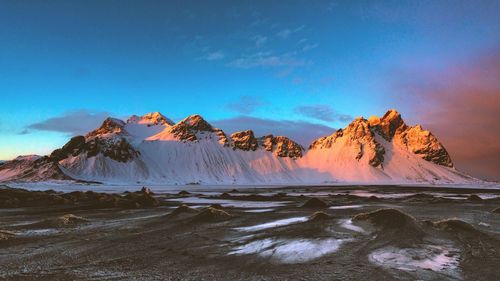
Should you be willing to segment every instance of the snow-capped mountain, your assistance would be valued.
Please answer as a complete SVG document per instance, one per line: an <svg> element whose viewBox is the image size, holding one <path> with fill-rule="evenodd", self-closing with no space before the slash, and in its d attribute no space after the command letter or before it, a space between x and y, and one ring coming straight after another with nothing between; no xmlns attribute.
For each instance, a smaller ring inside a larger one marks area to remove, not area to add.
<svg viewBox="0 0 500 281"><path fill-rule="evenodd" d="M106 119L100 127L84 136L73 137L67 144L44 157L31 156L17 158L0 165L0 181L39 181L56 179L131 184L186 184L190 183L209 184L317 184L333 182L396 183L426 182L431 183L468 183L476 180L456 170L446 150L432 134L418 125L413 127L406 125L397 111L391 109L382 117L358 118L346 127L313 142L307 150L287 137L269 135L256 138L251 130L234 133L228 137L221 129L215 128L199 115L192 115L176 123L157 112L139 116L133 115L126 121L113 118Z"/></svg>

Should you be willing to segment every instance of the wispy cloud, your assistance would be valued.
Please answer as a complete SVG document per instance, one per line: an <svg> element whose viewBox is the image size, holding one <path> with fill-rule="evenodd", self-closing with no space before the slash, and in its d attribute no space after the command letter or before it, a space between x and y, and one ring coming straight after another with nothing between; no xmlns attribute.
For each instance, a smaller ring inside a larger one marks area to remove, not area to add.
<svg viewBox="0 0 500 281"><path fill-rule="evenodd" d="M206 54L203 58L208 61L212 61L221 60L225 58L226 57L225 53L219 50L220 51L213 52Z"/></svg>
<svg viewBox="0 0 500 281"><path fill-rule="evenodd" d="M66 133L73 135L79 135L84 134L98 127L102 123L105 118L109 117L109 114L105 112L92 112L85 110L79 110L66 113L61 116L50 118L40 122L32 124L26 127L27 130L35 130L50 131Z"/></svg>
<svg viewBox="0 0 500 281"><path fill-rule="evenodd" d="M25 135L30 134L30 131L28 129L24 129L22 130L16 134L20 135Z"/></svg>
<svg viewBox="0 0 500 281"><path fill-rule="evenodd" d="M292 66L300 66L306 64L306 61L295 57L293 54L289 53L278 55L273 54L270 52L259 52L252 54L243 56L232 61L228 65L232 67L246 69L258 67L269 67Z"/></svg>
<svg viewBox="0 0 500 281"><path fill-rule="evenodd" d="M320 45L317 44L308 44L302 47L302 51L306 52L316 48Z"/></svg>
<svg viewBox="0 0 500 281"><path fill-rule="evenodd" d="M315 139L332 134L335 130L334 128L319 124L312 123L305 121L277 120L244 116L231 118L210 122L217 127L221 128L227 133L231 133L249 129L253 130L256 136L261 136L269 134L286 136L297 142L307 148Z"/></svg>
<svg viewBox="0 0 500 281"><path fill-rule="evenodd" d="M305 26L303 25L293 29L285 29L281 30L275 34L282 39L286 39L290 37L291 35L300 31L304 29Z"/></svg>
<svg viewBox="0 0 500 281"><path fill-rule="evenodd" d="M266 36L256 35L258 36L254 36L252 39L254 42L256 47L259 48L263 47L266 43L267 43L268 39Z"/></svg>
<svg viewBox="0 0 500 281"><path fill-rule="evenodd" d="M226 107L230 110L243 114L249 114L253 112L258 108L265 105L266 104L261 98L252 96L241 96L237 101L227 104Z"/></svg>
<svg viewBox="0 0 500 281"><path fill-rule="evenodd" d="M344 114L340 114L331 107L327 105L318 104L316 105L311 105L299 106L294 109L294 113L310 118L323 121L332 122L336 121L345 122L350 122L353 118L352 116Z"/></svg>

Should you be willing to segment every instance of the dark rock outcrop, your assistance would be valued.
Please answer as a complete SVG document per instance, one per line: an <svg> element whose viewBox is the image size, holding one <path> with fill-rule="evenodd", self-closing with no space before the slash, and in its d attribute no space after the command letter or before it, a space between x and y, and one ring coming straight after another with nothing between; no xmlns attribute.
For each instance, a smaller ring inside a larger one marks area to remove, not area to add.
<svg viewBox="0 0 500 281"><path fill-rule="evenodd" d="M300 145L288 138L283 136L278 136L268 135L259 139L259 146L261 146L267 151L273 152L276 156L283 157L289 157L294 159L302 157L303 153L303 149Z"/></svg>

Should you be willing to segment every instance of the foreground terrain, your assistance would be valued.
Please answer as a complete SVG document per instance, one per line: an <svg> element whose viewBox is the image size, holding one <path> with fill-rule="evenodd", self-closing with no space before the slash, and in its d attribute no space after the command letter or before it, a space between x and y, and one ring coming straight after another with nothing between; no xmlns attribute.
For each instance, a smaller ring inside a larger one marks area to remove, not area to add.
<svg viewBox="0 0 500 281"><path fill-rule="evenodd" d="M294 187L272 188L208 188L192 186L185 189L147 189L119 194L88 192L31 191L0 187L0 280L272 280L499 280L500 271L500 190L381 186ZM82 184L79 189L93 189Z"/></svg>

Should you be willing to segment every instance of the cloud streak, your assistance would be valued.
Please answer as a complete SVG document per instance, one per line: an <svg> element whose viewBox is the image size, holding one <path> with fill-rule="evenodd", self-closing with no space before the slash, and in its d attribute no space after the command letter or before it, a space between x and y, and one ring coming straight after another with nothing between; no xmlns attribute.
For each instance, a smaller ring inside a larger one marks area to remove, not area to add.
<svg viewBox="0 0 500 281"><path fill-rule="evenodd" d="M32 124L26 127L27 130L34 130L49 131L65 133L72 135L81 135L86 133L98 127L109 115L108 113L104 112L92 112L85 110L79 110L66 113L61 116L50 118L40 122Z"/></svg>
<svg viewBox="0 0 500 281"><path fill-rule="evenodd" d="M237 117L219 120L212 122L213 125L222 129L229 134L235 132L249 129L253 130L256 136L261 136L269 134L286 136L297 142L306 148L317 138L329 135L336 131L334 128L327 126L313 123L305 121L275 120L245 116Z"/></svg>
<svg viewBox="0 0 500 281"><path fill-rule="evenodd" d="M343 122L348 122L354 119L349 115L337 113L334 109L327 105L317 104L319 105L311 105L299 106L293 109L294 113L310 118L323 121L330 122L338 121Z"/></svg>
<svg viewBox="0 0 500 281"><path fill-rule="evenodd" d="M291 67L301 66L306 64L306 61L301 59L297 58L290 53L279 55L272 54L271 52L259 52L249 55L245 55L230 62L228 65L235 68L246 69L254 68L259 67L282 67L286 66Z"/></svg>
<svg viewBox="0 0 500 281"><path fill-rule="evenodd" d="M226 106L229 110L237 112L241 114L249 114L253 112L258 108L265 105L266 104L261 98L250 96L241 96L237 101L227 104Z"/></svg>
<svg viewBox="0 0 500 281"><path fill-rule="evenodd" d="M279 38L283 39L287 39L288 38L293 34L299 32L304 29L305 26L303 25L293 29L285 29L281 30L276 34Z"/></svg>

